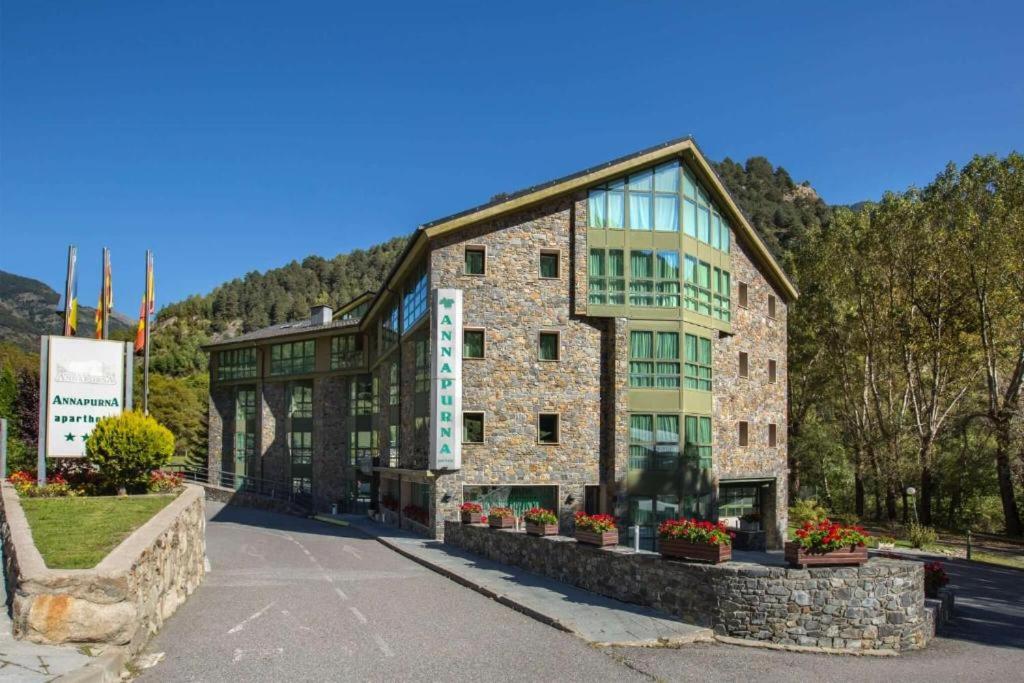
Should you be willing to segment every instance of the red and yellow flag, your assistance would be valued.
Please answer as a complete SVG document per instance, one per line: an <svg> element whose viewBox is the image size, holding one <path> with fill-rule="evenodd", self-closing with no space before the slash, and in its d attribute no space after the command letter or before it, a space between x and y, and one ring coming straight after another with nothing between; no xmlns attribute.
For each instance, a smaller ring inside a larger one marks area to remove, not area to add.
<svg viewBox="0 0 1024 683"><path fill-rule="evenodd" d="M113 310L112 274L109 256L105 254L103 268L101 290L95 315L96 330L95 335L95 339L105 339L104 322Z"/></svg>
<svg viewBox="0 0 1024 683"><path fill-rule="evenodd" d="M155 296L153 274L153 265L152 256L148 257L146 267L146 279L145 290L140 308L140 313L134 345L134 349L136 353L140 353L145 350L146 342L146 331L150 316L155 313Z"/></svg>

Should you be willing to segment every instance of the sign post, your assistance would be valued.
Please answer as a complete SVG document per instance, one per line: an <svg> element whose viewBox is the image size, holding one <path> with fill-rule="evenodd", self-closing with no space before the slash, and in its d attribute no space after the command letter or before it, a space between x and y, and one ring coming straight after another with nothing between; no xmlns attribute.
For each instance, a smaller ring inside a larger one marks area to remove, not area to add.
<svg viewBox="0 0 1024 683"><path fill-rule="evenodd" d="M8 428L6 418L0 418L0 478L7 479L7 434Z"/></svg>
<svg viewBox="0 0 1024 683"><path fill-rule="evenodd" d="M456 470L461 469L462 415L462 291L457 289L436 289L433 293L431 311L431 426L429 460L429 469Z"/></svg>
<svg viewBox="0 0 1024 683"><path fill-rule="evenodd" d="M46 458L79 458L85 456L85 445L96 423L104 417L120 414L123 410L131 408L131 393L126 391L126 377L130 377L130 364L125 360L131 358L131 345L121 342L58 336L47 336L41 338L40 355L40 401L37 476L40 485L46 485Z"/></svg>

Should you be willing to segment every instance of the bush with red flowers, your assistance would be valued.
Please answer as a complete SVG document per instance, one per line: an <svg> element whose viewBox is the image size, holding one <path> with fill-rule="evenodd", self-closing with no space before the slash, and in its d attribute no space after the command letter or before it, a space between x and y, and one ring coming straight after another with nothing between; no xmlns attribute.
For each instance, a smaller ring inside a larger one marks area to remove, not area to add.
<svg viewBox="0 0 1024 683"><path fill-rule="evenodd" d="M924 580L925 594L929 597L933 597L937 596L939 589L949 583L949 578L941 562L924 563Z"/></svg>
<svg viewBox="0 0 1024 683"><path fill-rule="evenodd" d="M25 497L49 498L81 495L79 490L73 489L66 479L60 474L54 474L47 479L46 485L42 486L38 485L36 477L28 471L22 470L12 473L7 480L12 484L19 495Z"/></svg>
<svg viewBox="0 0 1024 683"><path fill-rule="evenodd" d="M598 533L603 533L617 529L616 520L612 515L602 514L589 515L582 511L575 512L575 524L577 529Z"/></svg>
<svg viewBox="0 0 1024 683"><path fill-rule="evenodd" d="M427 525L429 522L429 512L424 508L417 505L409 504L403 508L402 512L406 518L423 525Z"/></svg>
<svg viewBox="0 0 1024 683"><path fill-rule="evenodd" d="M539 525L558 524L558 517L553 511L546 509L537 507L533 507L526 511L523 516L526 522Z"/></svg>
<svg viewBox="0 0 1024 683"><path fill-rule="evenodd" d="M694 519L682 519L666 520L659 525L658 531L660 539L680 539L693 544L704 545L731 545L734 534L730 532L723 522L716 523Z"/></svg>
<svg viewBox="0 0 1024 683"><path fill-rule="evenodd" d="M149 491L155 493L165 493L177 491L182 488L184 481L184 473L159 470L155 470L151 473L148 487Z"/></svg>
<svg viewBox="0 0 1024 683"><path fill-rule="evenodd" d="M801 528L796 531L796 542L806 551L812 553L824 553L847 548L864 546L869 535L862 527L856 525L846 526L825 519L817 523L805 522Z"/></svg>
<svg viewBox="0 0 1024 683"><path fill-rule="evenodd" d="M464 513L482 513L483 509L481 503L471 502L465 502L460 505L460 511Z"/></svg>

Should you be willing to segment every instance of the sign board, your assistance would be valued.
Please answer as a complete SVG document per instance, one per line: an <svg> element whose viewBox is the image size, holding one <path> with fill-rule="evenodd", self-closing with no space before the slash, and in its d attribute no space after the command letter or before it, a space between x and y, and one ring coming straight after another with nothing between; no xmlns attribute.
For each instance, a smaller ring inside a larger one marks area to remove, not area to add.
<svg viewBox="0 0 1024 683"><path fill-rule="evenodd" d="M41 441L45 446L45 456L52 458L71 458L85 456L85 444L97 421L104 417L120 414L125 408L130 409L130 389L126 395L126 373L130 382L131 349L125 342L98 340L76 337L51 336L41 338L41 360L40 425L45 434Z"/></svg>
<svg viewBox="0 0 1024 683"><path fill-rule="evenodd" d="M454 470L461 469L462 415L462 291L457 289L437 289L432 292L431 319L431 428L429 458L429 468Z"/></svg>

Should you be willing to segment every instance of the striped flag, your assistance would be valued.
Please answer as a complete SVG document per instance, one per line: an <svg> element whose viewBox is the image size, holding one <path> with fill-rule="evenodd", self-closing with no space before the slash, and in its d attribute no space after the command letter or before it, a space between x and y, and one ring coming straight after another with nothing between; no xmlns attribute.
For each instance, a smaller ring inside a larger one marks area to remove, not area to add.
<svg viewBox="0 0 1024 683"><path fill-rule="evenodd" d="M66 306L66 312L68 333L72 336L76 335L77 327L78 295L77 290L77 254L74 250L69 256L68 280L69 279L68 291L70 294Z"/></svg>
<svg viewBox="0 0 1024 683"><path fill-rule="evenodd" d="M104 250L103 268L101 290L95 315L96 330L95 339L106 339L110 330L105 330L104 322L108 320L110 314L113 309L112 276L111 266L108 252Z"/></svg>
<svg viewBox="0 0 1024 683"><path fill-rule="evenodd" d="M150 316L155 313L155 300L153 270L153 263L151 257L147 259L146 268L146 279L145 290L140 308L140 313L134 345L134 349L136 353L140 353L144 351L147 342L146 337L147 328Z"/></svg>

